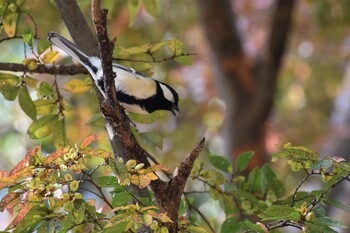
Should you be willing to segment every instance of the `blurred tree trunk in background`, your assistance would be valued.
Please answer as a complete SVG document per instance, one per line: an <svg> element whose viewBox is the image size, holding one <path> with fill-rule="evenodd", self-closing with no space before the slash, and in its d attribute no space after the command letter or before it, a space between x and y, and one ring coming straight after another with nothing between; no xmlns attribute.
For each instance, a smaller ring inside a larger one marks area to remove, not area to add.
<svg viewBox="0 0 350 233"><path fill-rule="evenodd" d="M270 26L270 30L264 48L253 61L247 57L243 48L240 33L237 28L237 24L234 10L230 0L208 0L202 1L198 0L199 11L206 35L212 50L212 59L214 74L227 107L226 114L226 120L224 126L224 138L226 145L226 151L232 158L247 150L255 150L256 156L251 166L260 165L267 159L265 145L265 125L273 106L273 100L276 86L277 76L279 72L281 61L285 48L291 25L292 12L294 7L294 0L276 0Z"/></svg>

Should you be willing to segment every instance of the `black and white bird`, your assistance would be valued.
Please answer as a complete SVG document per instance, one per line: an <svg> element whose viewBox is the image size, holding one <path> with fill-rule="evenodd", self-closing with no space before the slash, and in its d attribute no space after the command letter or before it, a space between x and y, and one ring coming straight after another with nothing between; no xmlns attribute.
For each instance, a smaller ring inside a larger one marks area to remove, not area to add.
<svg viewBox="0 0 350 233"><path fill-rule="evenodd" d="M179 113L178 102L179 98L177 92L170 86L145 75L129 67L128 67L113 63L113 70L116 74L115 82L117 93L117 98L124 108L129 112L144 114L151 113L157 110L166 110L171 111L175 116L177 111ZM103 95L106 96L104 91L103 72L100 58L92 56L88 56L78 49L78 47L68 40L55 32L49 32L47 39L52 43L83 65L88 71L94 80L97 86Z"/></svg>

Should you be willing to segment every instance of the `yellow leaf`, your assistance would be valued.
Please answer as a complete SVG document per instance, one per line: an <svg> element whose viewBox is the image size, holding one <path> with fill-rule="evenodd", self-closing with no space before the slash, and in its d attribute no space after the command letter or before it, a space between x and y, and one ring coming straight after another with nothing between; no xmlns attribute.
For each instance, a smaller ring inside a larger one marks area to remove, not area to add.
<svg viewBox="0 0 350 233"><path fill-rule="evenodd" d="M59 54L58 51L51 51L47 53L43 56L42 61L44 62L42 63L48 64L53 62L57 59Z"/></svg>
<svg viewBox="0 0 350 233"><path fill-rule="evenodd" d="M136 160L128 160L125 165L126 165L127 168L132 168L136 166L137 162Z"/></svg>
<svg viewBox="0 0 350 233"><path fill-rule="evenodd" d="M143 214L142 217L143 222L146 226L150 226L152 223L153 219L151 215L147 214Z"/></svg>
<svg viewBox="0 0 350 233"><path fill-rule="evenodd" d="M65 84L65 89L72 93L76 93L78 94L86 92L90 90L91 88L91 84L86 82L86 81L78 79L73 79L69 81Z"/></svg>
<svg viewBox="0 0 350 233"><path fill-rule="evenodd" d="M139 185L140 181L139 182L139 177L136 175L131 175L130 180L131 183L135 185Z"/></svg>

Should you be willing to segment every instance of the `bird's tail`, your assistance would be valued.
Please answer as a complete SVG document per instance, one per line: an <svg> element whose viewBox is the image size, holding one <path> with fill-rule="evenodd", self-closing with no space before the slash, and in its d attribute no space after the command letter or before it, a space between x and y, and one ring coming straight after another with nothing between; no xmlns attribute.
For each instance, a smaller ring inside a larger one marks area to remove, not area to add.
<svg viewBox="0 0 350 233"><path fill-rule="evenodd" d="M68 40L60 35L54 32L49 32L47 38L48 41L55 45L69 55L85 66L88 63L89 57L78 49L78 47Z"/></svg>

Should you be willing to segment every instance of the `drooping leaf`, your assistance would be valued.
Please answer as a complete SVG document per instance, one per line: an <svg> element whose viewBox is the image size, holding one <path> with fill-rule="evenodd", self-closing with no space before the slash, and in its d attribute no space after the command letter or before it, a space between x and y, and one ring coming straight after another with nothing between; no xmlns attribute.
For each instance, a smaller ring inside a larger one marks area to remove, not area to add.
<svg viewBox="0 0 350 233"><path fill-rule="evenodd" d="M319 217L321 218L317 218L313 219L313 223L315 223L321 225L332 227L338 227L346 229L348 228L347 226L338 220L330 217Z"/></svg>
<svg viewBox="0 0 350 233"><path fill-rule="evenodd" d="M254 152L252 151L248 151L243 153L236 159L235 166L236 170L239 172L240 172L244 171L247 167L250 161L253 157L254 156Z"/></svg>
<svg viewBox="0 0 350 233"><path fill-rule="evenodd" d="M55 100L51 99L38 99L34 101L34 103L36 107L37 114L38 116L42 116L52 114L57 112L57 106Z"/></svg>
<svg viewBox="0 0 350 233"><path fill-rule="evenodd" d="M229 161L225 157L216 155L210 155L209 158L210 163L216 168L227 173L229 173L229 172L231 165Z"/></svg>
<svg viewBox="0 0 350 233"><path fill-rule="evenodd" d="M45 64L49 64L52 63L57 59L59 55L58 51L49 51L51 52L47 52L42 58L42 62Z"/></svg>
<svg viewBox="0 0 350 233"><path fill-rule="evenodd" d="M274 172L268 164L264 164L262 168L260 170L261 176L260 174L262 192L267 193L268 190L272 190L276 195L278 197L279 197L283 196L285 192L285 188L282 182L279 180Z"/></svg>
<svg viewBox="0 0 350 233"><path fill-rule="evenodd" d="M20 89L20 77L17 76L12 74L0 73L0 91L6 100L12 101L16 99L17 96Z"/></svg>
<svg viewBox="0 0 350 233"><path fill-rule="evenodd" d="M34 121L36 120L37 113L36 112L36 108L34 103L30 96L29 92L26 86L21 86L18 96L19 104L22 110Z"/></svg>
<svg viewBox="0 0 350 233"><path fill-rule="evenodd" d="M56 126L54 130L54 145L56 149L59 149L66 146L68 142L67 136L66 133L66 129L65 122L64 118L60 119L59 119Z"/></svg>
<svg viewBox="0 0 350 233"><path fill-rule="evenodd" d="M29 128L27 132L30 137L34 139L37 139L45 137L51 134L53 129L55 126L58 120L58 115L47 115L35 121L33 121Z"/></svg>
<svg viewBox="0 0 350 233"><path fill-rule="evenodd" d="M28 46L32 47L33 45L34 40L34 36L32 31L28 30L28 31L22 34L23 40Z"/></svg>
<svg viewBox="0 0 350 233"><path fill-rule="evenodd" d="M333 206L343 210L347 212L350 212L350 207L349 207L342 203L335 200L330 200L327 199L323 201Z"/></svg>
<svg viewBox="0 0 350 233"><path fill-rule="evenodd" d="M4 28L5 32L9 38L15 36L16 30L17 25L16 24L18 16L18 13L12 12L14 13L7 13L4 18L3 23Z"/></svg>
<svg viewBox="0 0 350 233"><path fill-rule="evenodd" d="M37 50L39 54L39 55L46 51L46 49L48 49L51 45L51 44L48 40L44 39L40 39L38 42L37 46Z"/></svg>
<svg viewBox="0 0 350 233"><path fill-rule="evenodd" d="M72 93L74 93L79 94L84 93L90 90L92 86L91 83L86 82L85 80L77 79L72 79L67 82L66 82L64 86L66 90Z"/></svg>

